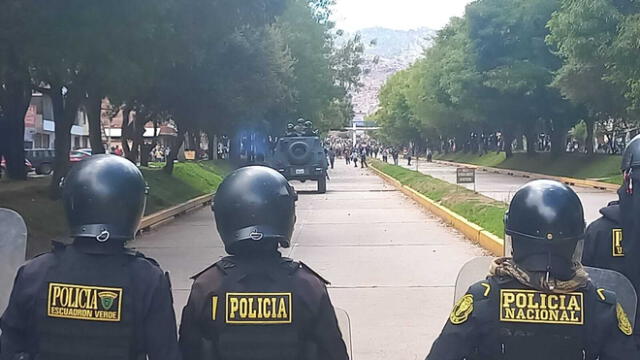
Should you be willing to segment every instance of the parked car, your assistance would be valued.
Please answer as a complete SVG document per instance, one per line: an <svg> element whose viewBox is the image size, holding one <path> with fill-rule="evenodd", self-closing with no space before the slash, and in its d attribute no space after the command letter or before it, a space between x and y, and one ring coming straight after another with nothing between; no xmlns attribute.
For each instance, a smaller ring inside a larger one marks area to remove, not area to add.
<svg viewBox="0 0 640 360"><path fill-rule="evenodd" d="M78 149L70 152L70 159L69 159L72 164L80 161L92 155L91 149Z"/></svg>
<svg viewBox="0 0 640 360"><path fill-rule="evenodd" d="M6 162L3 156L1 159L0 157L0 175L6 171ZM31 163L28 159L25 159L25 169L26 173L29 173L33 171L33 167Z"/></svg>
<svg viewBox="0 0 640 360"><path fill-rule="evenodd" d="M51 149L29 149L25 151L25 156L31 163L34 168L36 173L39 174L49 175L53 170L55 158L55 150Z"/></svg>

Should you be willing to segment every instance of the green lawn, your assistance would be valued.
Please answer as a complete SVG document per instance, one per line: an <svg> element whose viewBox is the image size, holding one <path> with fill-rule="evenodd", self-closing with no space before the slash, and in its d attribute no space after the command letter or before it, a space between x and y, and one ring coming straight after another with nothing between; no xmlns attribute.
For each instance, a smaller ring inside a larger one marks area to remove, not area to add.
<svg viewBox="0 0 640 360"><path fill-rule="evenodd" d="M29 236L28 251L29 256L48 250L50 239L64 238L67 231L66 222L61 202L49 199L47 192L49 177L19 182L3 180L0 184L0 207L13 209L22 215L28 227ZM204 194L213 193L224 177L231 169L225 162L215 161L195 162L176 163L173 175L166 174L158 167L141 168L150 189L145 214L149 214L175 205Z"/></svg>
<svg viewBox="0 0 640 360"><path fill-rule="evenodd" d="M201 195L214 192L217 188L226 174L230 171L230 167L225 163L217 161L205 161L203 162L194 162L176 163L174 169L173 176L169 176L159 168L154 167L142 168L143 173L150 189L147 202L146 215L183 202Z"/></svg>
<svg viewBox="0 0 640 360"><path fill-rule="evenodd" d="M492 152L482 156L459 153L440 154L434 155L434 159L466 163L477 165L524 171L539 173L548 175L563 176L584 179L596 179L617 184L621 183L620 168L621 157L614 155L598 155L587 156L583 154L568 153L560 156L555 156L549 153L540 153L530 156L525 153L515 153L512 158L506 159L503 153L498 154Z"/></svg>
<svg viewBox="0 0 640 360"><path fill-rule="evenodd" d="M504 238L504 229L503 218L508 206L503 203L492 199L474 192L463 187L452 184L415 171L409 170L402 167L384 163L377 160L372 160L371 165L401 182L402 184L410 187L431 199L446 207L470 221L482 227L500 238Z"/></svg>

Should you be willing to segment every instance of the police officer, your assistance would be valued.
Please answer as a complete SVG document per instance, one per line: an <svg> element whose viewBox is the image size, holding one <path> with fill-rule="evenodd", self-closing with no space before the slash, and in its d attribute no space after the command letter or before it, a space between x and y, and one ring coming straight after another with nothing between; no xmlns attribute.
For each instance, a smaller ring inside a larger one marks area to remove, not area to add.
<svg viewBox="0 0 640 360"><path fill-rule="evenodd" d="M183 311L180 333L180 345L184 360L204 359L267 360L307 359L348 360L346 349L326 287L327 282L304 264L281 256L277 246L289 247L295 221L295 202L298 196L282 175L268 167L252 166L233 171L221 184L214 198L213 209L218 231L224 244L226 252L230 254L195 276L189 299Z"/></svg>
<svg viewBox="0 0 640 360"><path fill-rule="evenodd" d="M625 264L625 253L633 244L633 226L636 221L634 214L638 213L633 208L633 177L639 177L640 173L634 176L634 169L640 168L640 135L630 141L623 154L621 169L625 181L618 191L619 201L610 202L607 207L602 208L599 212L603 215L588 226L586 233L583 260L583 265L608 269L617 271L625 275L633 281L635 277L628 265ZM627 230L628 236L623 236L625 226ZM623 243L624 238L628 238L627 243Z"/></svg>
<svg viewBox="0 0 640 360"><path fill-rule="evenodd" d="M632 335L633 330L624 310L617 302L615 293L593 286L580 262L584 230L583 210L579 199L572 189L558 182L546 180L536 180L527 184L515 193L505 219L505 253L513 256L495 260L486 279L471 286L465 295L458 300L440 336L434 343L427 360L492 359L535 359L590 360L633 359L639 356Z"/></svg>
<svg viewBox="0 0 640 360"><path fill-rule="evenodd" d="M124 247L125 242L133 238L144 211L146 187L142 174L130 161L114 155L95 155L75 165L64 180L62 190L64 207L74 242L68 246L57 244L54 250L30 260L18 270L8 306L0 322L2 328L0 359L41 359L45 360L116 359L180 359L177 341L176 326L169 281L156 262Z"/></svg>
<svg viewBox="0 0 640 360"><path fill-rule="evenodd" d="M287 125L287 129L285 135L287 137L292 137L297 136L297 133L295 131L295 127L293 123L288 123Z"/></svg>
<svg viewBox="0 0 640 360"><path fill-rule="evenodd" d="M632 281L637 292L640 287L640 269L638 265L638 253L640 222L640 210L639 193L634 190L634 183L639 185L640 175L640 136L636 136L629 143L624 151L621 164L621 170L623 174L623 184L618 191L619 201L609 203L607 207L600 210L602 217L590 224L586 231L583 264L617 271L623 274ZM636 323L640 318L640 314L636 314Z"/></svg>
<svg viewBox="0 0 640 360"><path fill-rule="evenodd" d="M591 223L586 229L584 251L582 261L583 265L588 266L613 270L625 274L623 239L623 231L621 215L621 210L619 201L612 201L605 207L600 209L601 217Z"/></svg>

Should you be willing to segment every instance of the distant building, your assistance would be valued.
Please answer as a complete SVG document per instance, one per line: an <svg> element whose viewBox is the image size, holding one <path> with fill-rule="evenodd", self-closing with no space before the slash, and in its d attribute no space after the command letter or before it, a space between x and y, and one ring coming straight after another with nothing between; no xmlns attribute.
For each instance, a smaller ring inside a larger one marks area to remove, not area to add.
<svg viewBox="0 0 640 360"><path fill-rule="evenodd" d="M103 132L103 141L109 149L116 146L121 146L122 142L122 135L123 113L121 109L112 117L111 105L107 99L103 99L101 118ZM169 146L173 143L173 139L177 136L177 131L174 125L169 122L165 122L159 125L155 134L153 123L150 122L145 125L145 131L143 135L146 143L150 143L155 135L157 138L157 144L163 146ZM132 111L130 114L130 122L135 119L136 114Z"/></svg>
<svg viewBox="0 0 640 360"><path fill-rule="evenodd" d="M53 105L49 96L37 92L33 93L31 101L24 120L25 124L24 143L24 149L31 149L36 148L49 149L54 148L55 134L55 120L53 110ZM71 129L71 149L86 148L90 147L88 121L86 112L82 106L78 111L74 124Z"/></svg>

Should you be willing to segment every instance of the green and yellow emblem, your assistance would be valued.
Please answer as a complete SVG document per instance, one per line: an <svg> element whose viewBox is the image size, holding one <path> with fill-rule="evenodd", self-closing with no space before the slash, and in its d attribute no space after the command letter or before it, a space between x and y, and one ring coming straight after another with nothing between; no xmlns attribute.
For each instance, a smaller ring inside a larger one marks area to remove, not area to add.
<svg viewBox="0 0 640 360"><path fill-rule="evenodd" d="M633 328L622 306L618 303L616 306L616 311L618 323L618 326L622 333L626 335L631 336L633 333Z"/></svg>
<svg viewBox="0 0 640 360"><path fill-rule="evenodd" d="M113 292L104 291L98 293L98 297L100 298L101 304L104 310L110 310L114 303L114 300L118 298L118 294Z"/></svg>
<svg viewBox="0 0 640 360"><path fill-rule="evenodd" d="M450 322L455 325L461 324L467 321L469 317L473 310L473 297L471 294L467 294L460 298L455 305L450 315Z"/></svg>

